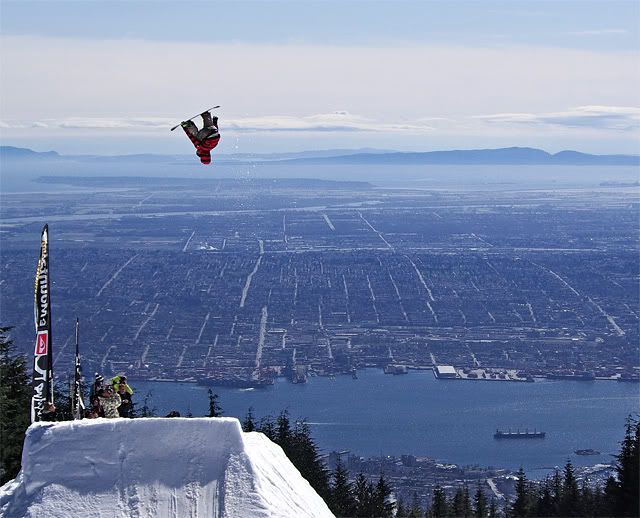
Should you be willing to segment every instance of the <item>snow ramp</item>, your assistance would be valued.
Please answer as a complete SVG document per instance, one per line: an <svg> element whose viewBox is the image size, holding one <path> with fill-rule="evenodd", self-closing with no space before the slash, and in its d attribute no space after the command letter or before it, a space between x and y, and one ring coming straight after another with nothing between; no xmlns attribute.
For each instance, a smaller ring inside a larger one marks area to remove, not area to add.
<svg viewBox="0 0 640 518"><path fill-rule="evenodd" d="M233 418L140 418L136 419L95 419L54 423L35 423L27 431L22 460L22 469L17 478L0 488L0 517L136 517L143 518L170 517L174 518L219 517L239 518L248 517L326 517L333 516L324 502L288 459L281 448L259 433L243 433L238 420Z"/></svg>

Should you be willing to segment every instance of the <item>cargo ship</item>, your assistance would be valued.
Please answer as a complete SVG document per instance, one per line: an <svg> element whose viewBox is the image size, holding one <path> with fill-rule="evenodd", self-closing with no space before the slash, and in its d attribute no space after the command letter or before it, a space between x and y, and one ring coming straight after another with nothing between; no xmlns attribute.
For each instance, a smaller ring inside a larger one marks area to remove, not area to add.
<svg viewBox="0 0 640 518"><path fill-rule="evenodd" d="M509 430L505 431L497 429L494 435L494 439L520 439L541 438L545 438L547 432L529 431L528 429L523 431L518 430L514 431Z"/></svg>

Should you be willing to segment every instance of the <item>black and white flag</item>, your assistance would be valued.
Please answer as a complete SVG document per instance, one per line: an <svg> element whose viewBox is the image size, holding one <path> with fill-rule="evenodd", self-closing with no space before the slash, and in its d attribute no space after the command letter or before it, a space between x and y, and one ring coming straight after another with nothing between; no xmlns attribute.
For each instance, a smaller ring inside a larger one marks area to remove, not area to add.
<svg viewBox="0 0 640 518"><path fill-rule="evenodd" d="M85 408L81 388L81 377L82 379L79 346L79 320L76 318L76 342L75 365L75 370L71 406L72 404L72 414L74 419L82 419Z"/></svg>
<svg viewBox="0 0 640 518"><path fill-rule="evenodd" d="M40 255L37 267L35 281L35 297L34 310L36 333L36 341L34 357L33 379L32 384L33 390L31 406L31 422L39 421L46 403L53 403L53 389L51 315L48 224L42 229Z"/></svg>

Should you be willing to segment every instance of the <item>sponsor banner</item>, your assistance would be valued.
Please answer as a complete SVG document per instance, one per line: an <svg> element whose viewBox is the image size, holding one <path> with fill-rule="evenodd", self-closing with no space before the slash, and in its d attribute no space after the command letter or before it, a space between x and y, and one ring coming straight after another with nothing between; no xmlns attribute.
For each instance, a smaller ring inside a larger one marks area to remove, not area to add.
<svg viewBox="0 0 640 518"><path fill-rule="evenodd" d="M48 351L48 331L37 332L36 344L35 355L46 355Z"/></svg>
<svg viewBox="0 0 640 518"><path fill-rule="evenodd" d="M53 402L52 348L51 331L51 309L49 263L48 224L42 229L40 255L36 269L35 286L34 314L36 331L36 344L34 354L33 382L32 383L33 391L31 409L31 422L39 421L46 402Z"/></svg>

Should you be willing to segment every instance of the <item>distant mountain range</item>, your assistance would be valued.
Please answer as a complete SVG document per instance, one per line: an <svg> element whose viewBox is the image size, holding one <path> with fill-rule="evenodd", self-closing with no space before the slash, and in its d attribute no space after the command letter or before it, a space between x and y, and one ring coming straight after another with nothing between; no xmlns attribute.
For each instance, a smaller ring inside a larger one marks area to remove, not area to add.
<svg viewBox="0 0 640 518"><path fill-rule="evenodd" d="M52 160L62 158L56 151L41 152L37 152L30 149L7 146L0 146L0 159L7 160L30 160L28 159L40 160L45 159Z"/></svg>
<svg viewBox="0 0 640 518"><path fill-rule="evenodd" d="M346 149L310 151L290 153L256 154L218 154L218 163L274 163L272 162L315 164L360 164L419 165L423 164L444 165L581 165L640 166L640 155L595 155L572 151L563 151L553 154L539 149L524 147L512 147L493 149L437 151L427 152L403 152L369 149L350 150ZM30 149L7 146L0 146L0 159L4 161L29 161L34 160L88 162L102 161L111 163L144 162L164 163L181 162L192 159L191 155L174 155L144 154L111 156L89 155L61 155L54 151L44 152L36 152Z"/></svg>
<svg viewBox="0 0 640 518"><path fill-rule="evenodd" d="M429 152L392 152L380 154L360 153L320 158L300 158L290 161L309 163L370 164L400 164L475 165L491 165L495 164L520 165L624 165L629 166L640 165L640 155L594 155L572 151L564 151L554 154L538 149L522 147L511 147L495 149L439 151Z"/></svg>

